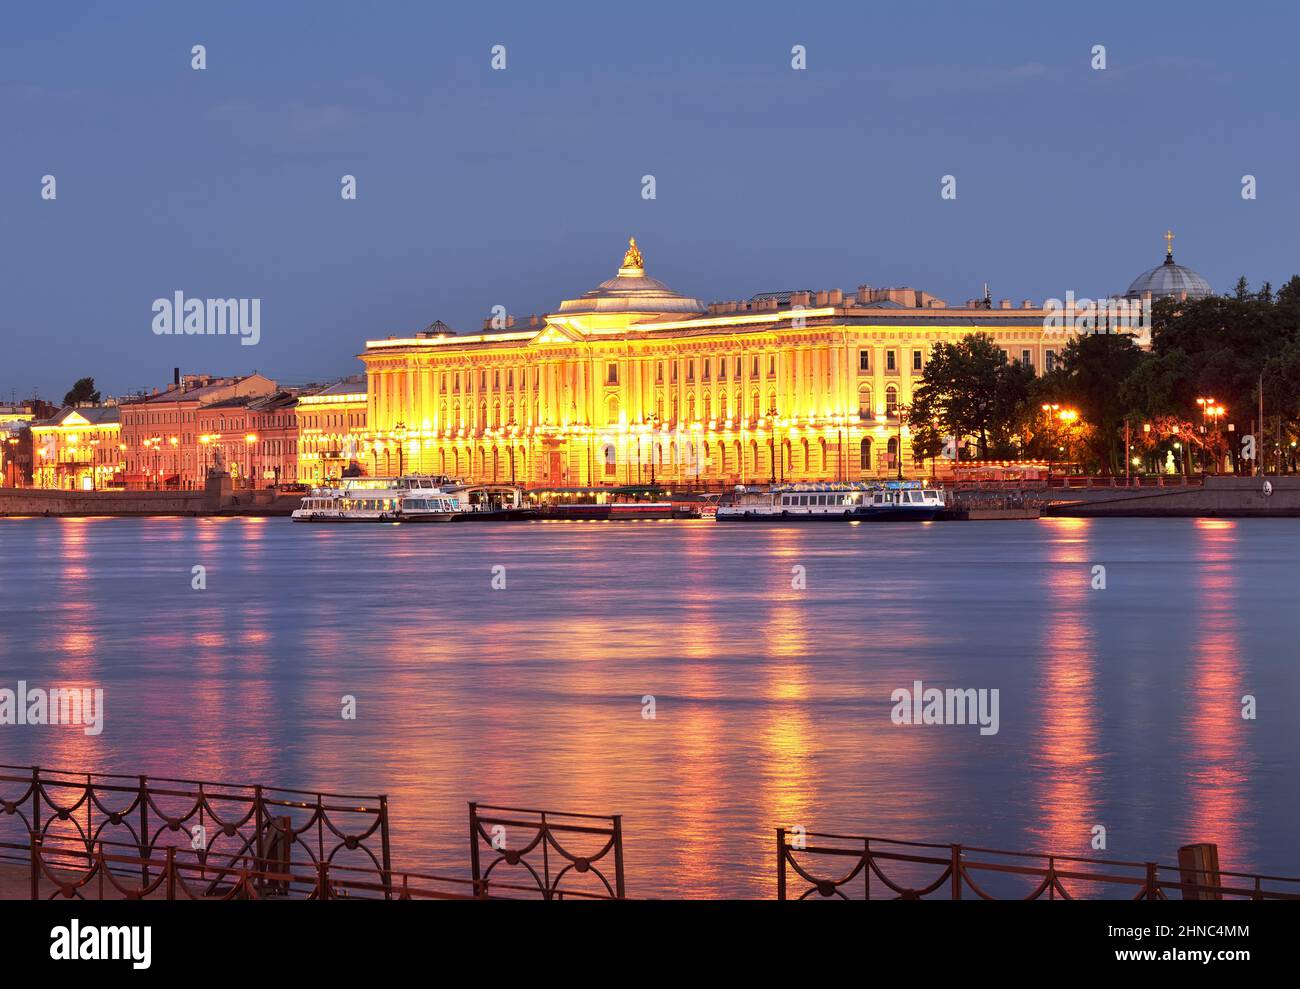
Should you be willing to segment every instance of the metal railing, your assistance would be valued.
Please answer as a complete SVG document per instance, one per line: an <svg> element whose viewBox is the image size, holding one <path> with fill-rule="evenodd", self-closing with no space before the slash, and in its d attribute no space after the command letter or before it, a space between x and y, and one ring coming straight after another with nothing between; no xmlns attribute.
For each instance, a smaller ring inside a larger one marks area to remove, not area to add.
<svg viewBox="0 0 1300 989"><path fill-rule="evenodd" d="M0 848L23 848L33 834L42 841L53 838L65 843L79 843L84 853L93 854L102 846L135 849L143 886L149 886L153 870L171 847L193 851L202 867L216 874L250 856L259 861L290 862L296 849L311 863L336 864L336 860L356 858L382 875L391 870L387 796L353 796L273 787L142 776L89 773L0 765Z"/></svg>
<svg viewBox="0 0 1300 989"><path fill-rule="evenodd" d="M476 882L489 882L497 868L521 870L520 881L506 884L493 880L493 887L529 892L545 899L580 898L625 899L625 885L621 815L607 816L550 812L469 802L472 879ZM577 882L586 882L588 889L574 888ZM607 875L612 865L613 884ZM482 860L490 859L485 869Z"/></svg>
<svg viewBox="0 0 1300 989"><path fill-rule="evenodd" d="M1153 862L1136 862L997 850L979 847L807 832L777 830L777 899L837 898L842 899L962 899L970 893L977 899L1077 899L1092 895L1139 900L1169 899L1172 892L1186 899L1300 899L1300 879L1221 871L1211 876Z"/></svg>
<svg viewBox="0 0 1300 989"><path fill-rule="evenodd" d="M0 868L7 863L15 876L27 875L31 898L190 899L487 898L622 899L625 895L621 817L469 804L471 878L460 878L392 868L387 799L225 783L65 771L0 765Z"/></svg>
<svg viewBox="0 0 1300 989"><path fill-rule="evenodd" d="M344 865L325 859L299 863L250 855L225 857L217 868L200 851L169 845L158 854L143 858L136 847L101 840L89 851L77 839L44 838L33 832L28 844L0 843L0 850L27 852L30 899L132 900L145 899L186 900L275 899L460 899L487 898L487 885L470 880L410 871L386 872L369 868Z"/></svg>

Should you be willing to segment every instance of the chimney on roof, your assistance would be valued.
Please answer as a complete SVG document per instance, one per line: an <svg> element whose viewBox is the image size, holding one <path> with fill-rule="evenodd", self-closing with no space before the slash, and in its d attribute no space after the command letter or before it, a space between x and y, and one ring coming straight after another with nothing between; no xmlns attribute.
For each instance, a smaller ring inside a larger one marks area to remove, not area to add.
<svg viewBox="0 0 1300 989"><path fill-rule="evenodd" d="M871 294L871 287L868 283L857 286L856 297L859 304L864 305L872 301Z"/></svg>
<svg viewBox="0 0 1300 989"><path fill-rule="evenodd" d="M1008 310L1012 309L1012 301L1009 299L1002 299L999 303L999 307L1004 310Z"/></svg>
<svg viewBox="0 0 1300 989"><path fill-rule="evenodd" d="M179 387L181 383L181 375L179 367L174 367L173 374L173 384L177 387Z"/></svg>
<svg viewBox="0 0 1300 989"><path fill-rule="evenodd" d="M834 306L842 305L843 299L843 293L841 289L836 288L831 290L827 293L828 304Z"/></svg>

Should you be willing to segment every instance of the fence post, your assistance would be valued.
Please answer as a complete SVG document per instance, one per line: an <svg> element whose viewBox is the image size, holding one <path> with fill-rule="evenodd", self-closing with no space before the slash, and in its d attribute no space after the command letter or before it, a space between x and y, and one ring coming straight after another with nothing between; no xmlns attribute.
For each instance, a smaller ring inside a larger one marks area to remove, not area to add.
<svg viewBox="0 0 1300 989"><path fill-rule="evenodd" d="M171 901L176 900L176 875L175 846L167 846L166 862L165 867L167 871L167 885L166 900Z"/></svg>
<svg viewBox="0 0 1300 989"><path fill-rule="evenodd" d="M784 901L786 897L786 878L784 848L785 842L785 830L782 826L776 829L777 877L777 901Z"/></svg>
<svg viewBox="0 0 1300 989"><path fill-rule="evenodd" d="M32 799L33 803L31 821L32 826L38 833L41 827L40 808L40 786L39 777L40 769L36 766L32 766Z"/></svg>
<svg viewBox="0 0 1300 989"><path fill-rule="evenodd" d="M472 878L476 886L480 881L480 859L477 838L477 802L469 802L469 830Z"/></svg>
<svg viewBox="0 0 1300 989"><path fill-rule="evenodd" d="M385 899L392 899L391 886L391 862L389 821L386 795L380 795L380 801L381 853L384 878Z"/></svg>
<svg viewBox="0 0 1300 989"><path fill-rule="evenodd" d="M318 879L317 877L318 893L318 900L329 900L328 869L328 862L323 858L318 860L317 865Z"/></svg>
<svg viewBox="0 0 1300 989"><path fill-rule="evenodd" d="M1156 899L1156 893L1158 882L1158 864L1155 862L1146 862L1146 885L1145 890L1146 894L1145 899Z"/></svg>
<svg viewBox="0 0 1300 989"><path fill-rule="evenodd" d="M871 900L871 876L873 859L870 847L870 838L863 838L864 844L864 891L865 899Z"/></svg>
<svg viewBox="0 0 1300 989"><path fill-rule="evenodd" d="M39 832L32 829L29 833L30 869L30 899L35 901L40 899L39 892L40 859L41 841Z"/></svg>
<svg viewBox="0 0 1300 989"><path fill-rule="evenodd" d="M148 801L147 776L143 775L138 777L139 783L138 798L140 802L140 829L139 842L143 883L141 887L147 886L149 881L148 862L148 854L152 844L148 834Z"/></svg>
<svg viewBox="0 0 1300 989"><path fill-rule="evenodd" d="M613 830L616 878L616 895L618 899L625 899L625 882L623 856L621 819L622 815L613 815Z"/></svg>
<svg viewBox="0 0 1300 989"><path fill-rule="evenodd" d="M265 868L263 861L265 854L266 839L263 831L265 824L263 810L262 784L254 784L254 812L256 841L254 847L255 862L254 871L259 871Z"/></svg>
<svg viewBox="0 0 1300 989"><path fill-rule="evenodd" d="M951 887L953 900L960 900L962 892L961 871L961 844L953 844L951 848Z"/></svg>

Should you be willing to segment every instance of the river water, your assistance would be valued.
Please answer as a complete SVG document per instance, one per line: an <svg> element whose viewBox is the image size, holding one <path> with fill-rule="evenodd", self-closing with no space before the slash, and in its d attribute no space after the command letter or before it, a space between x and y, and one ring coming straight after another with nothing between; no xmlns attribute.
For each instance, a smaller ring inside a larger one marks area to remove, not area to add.
<svg viewBox="0 0 1300 989"><path fill-rule="evenodd" d="M1300 586L1300 525L1288 520L1116 520L854 525L722 525L703 521L308 527L282 519L0 519L0 684L102 687L106 717L98 736L70 727L0 725L0 763L225 780L390 796L396 863L465 875L466 800L623 815L631 896L772 896L775 827L1173 862L1180 843L1217 840L1224 868L1300 876ZM927 687L999 690L997 734L969 725L895 725L890 694L919 680ZM342 696L356 698L356 719L341 717ZM205 567L206 589L193 590L193 566ZM1096 826L1105 828L1106 852L1092 850ZM1255 698L1256 718L1242 718L1244 695Z"/></svg>

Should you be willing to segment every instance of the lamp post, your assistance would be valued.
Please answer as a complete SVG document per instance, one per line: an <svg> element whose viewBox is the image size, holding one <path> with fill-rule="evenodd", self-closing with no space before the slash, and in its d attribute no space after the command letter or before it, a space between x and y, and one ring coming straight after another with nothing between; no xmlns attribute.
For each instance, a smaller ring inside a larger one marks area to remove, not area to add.
<svg viewBox="0 0 1300 989"><path fill-rule="evenodd" d="M247 464L248 482L251 491L255 486L255 482L253 468L253 449L258 439L256 433L249 433L245 435L245 440L247 452Z"/></svg>
<svg viewBox="0 0 1300 989"><path fill-rule="evenodd" d="M404 421L399 421L395 425L392 435L397 443L397 448L399 456L399 464L398 477L402 476L404 472L403 449L407 432L407 428Z"/></svg>
<svg viewBox="0 0 1300 989"><path fill-rule="evenodd" d="M650 484L651 488L656 487L656 459L655 450L656 438L660 422L659 418L657 414L651 414L646 420L651 435L650 452Z"/></svg>
<svg viewBox="0 0 1300 989"><path fill-rule="evenodd" d="M160 451L161 441L161 437L151 437L146 443L154 450L154 486L155 490L159 490L159 483L161 467L161 456Z"/></svg>
<svg viewBox="0 0 1300 989"><path fill-rule="evenodd" d="M510 465L510 482L512 486L516 483L515 447L514 438L516 430L516 423L512 413L506 425L506 432Z"/></svg>
<svg viewBox="0 0 1300 989"><path fill-rule="evenodd" d="M91 469L92 491L97 491L97 471L98 467L97 460L97 452L100 441L98 438L92 438L89 442L91 449L90 455L91 459Z"/></svg>
<svg viewBox="0 0 1300 989"><path fill-rule="evenodd" d="M1058 418L1066 427L1065 435L1066 443L1062 445L1068 462L1072 453L1072 442L1069 430L1070 425L1078 420L1078 411L1071 409L1061 409L1058 413Z"/></svg>
<svg viewBox="0 0 1300 989"><path fill-rule="evenodd" d="M897 459L897 478L899 481L903 480L903 472L902 443L904 422L907 420L907 415L910 410L910 405L896 405L896 413L898 420L897 443L896 455Z"/></svg>
<svg viewBox="0 0 1300 989"><path fill-rule="evenodd" d="M770 450L769 462L771 473L770 482L774 487L776 483L776 465L775 460L776 456L775 437L777 410L774 404L767 410L767 417L771 423L769 431L769 452Z"/></svg>
<svg viewBox="0 0 1300 989"><path fill-rule="evenodd" d="M170 436L168 442L172 448L173 468L178 479L177 488L179 489L181 485L180 478L180 471L179 460L177 450L179 439L175 436Z"/></svg>

